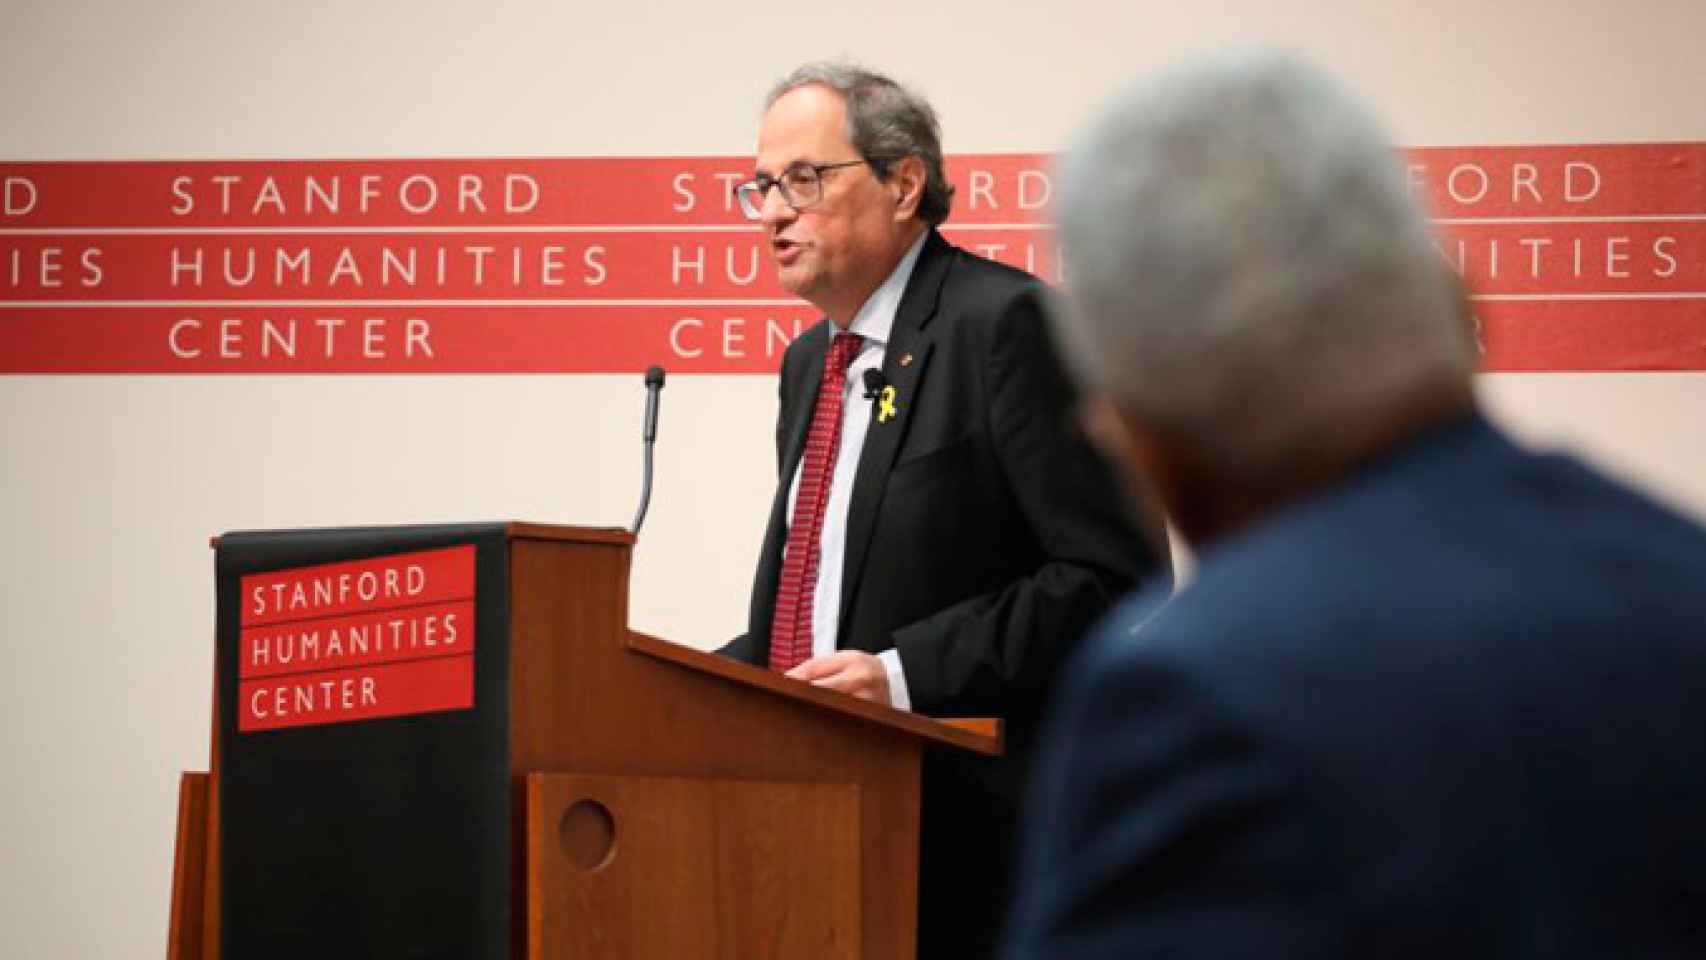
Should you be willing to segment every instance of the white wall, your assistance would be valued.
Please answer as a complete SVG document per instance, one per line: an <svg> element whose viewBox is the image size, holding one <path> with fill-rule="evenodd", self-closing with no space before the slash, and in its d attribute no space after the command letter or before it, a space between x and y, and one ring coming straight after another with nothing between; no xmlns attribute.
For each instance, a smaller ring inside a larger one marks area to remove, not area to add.
<svg viewBox="0 0 1706 960"><path fill-rule="evenodd" d="M917 83L938 102L952 152L1051 151L1109 85L1135 68L1236 39L1273 39L1309 51L1349 76L1389 113L1400 141L1414 144L1706 140L1706 60L1697 55L1706 15L1698 1L1373 4L1348 0L1004 5L992 2L751 4L647 3L81 3L4 0L0 24L0 160L740 154L749 151L762 89L801 58L848 53ZM7 663L0 685L0 955L23 959L157 957L164 948L177 772L207 766L213 601L209 535L228 529L505 518L624 525L634 506L640 390L637 377L0 377L0 631ZM632 619L637 628L704 646L738 631L771 483L772 377L674 377L665 391L658 488L635 570ZM1706 516L1705 377L1692 374L1487 376L1484 390L1498 416L1525 435L1577 447Z"/></svg>

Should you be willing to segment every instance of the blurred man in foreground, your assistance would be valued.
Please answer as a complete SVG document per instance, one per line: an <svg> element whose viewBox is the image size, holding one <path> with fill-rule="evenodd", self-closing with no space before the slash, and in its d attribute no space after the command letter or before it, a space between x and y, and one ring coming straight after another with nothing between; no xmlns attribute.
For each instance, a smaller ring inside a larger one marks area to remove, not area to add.
<svg viewBox="0 0 1706 960"><path fill-rule="evenodd" d="M1365 110L1328 78L1287 59L1258 53L1173 70L1115 100L1068 157L1060 186L1070 299L1058 322L1068 359L1088 390L1093 435L1128 468L1149 478L1201 562L1195 581L1167 606L1136 597L1103 624L1070 671L1046 731L1009 949L1012 957L1639 957L1706 956L1706 532L1571 459L1523 452L1476 412L1470 382L1475 352L1460 298L1401 182L1399 160Z"/></svg>

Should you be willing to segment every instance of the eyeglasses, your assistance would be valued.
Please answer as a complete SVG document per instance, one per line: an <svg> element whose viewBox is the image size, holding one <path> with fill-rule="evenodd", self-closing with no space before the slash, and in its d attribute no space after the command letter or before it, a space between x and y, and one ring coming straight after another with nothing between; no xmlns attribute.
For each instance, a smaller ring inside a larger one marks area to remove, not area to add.
<svg viewBox="0 0 1706 960"><path fill-rule="evenodd" d="M825 172L870 162L869 158L830 163L816 164L801 160L790 165L776 178L761 174L736 186L734 192L744 216L752 220L761 220L765 200L772 186L780 189L783 202L795 210L806 209L822 201L822 177Z"/></svg>

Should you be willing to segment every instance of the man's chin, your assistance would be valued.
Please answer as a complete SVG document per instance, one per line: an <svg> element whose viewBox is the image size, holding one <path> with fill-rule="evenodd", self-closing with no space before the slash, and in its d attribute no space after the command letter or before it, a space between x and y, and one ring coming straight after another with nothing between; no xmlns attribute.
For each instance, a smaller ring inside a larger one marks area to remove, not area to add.
<svg viewBox="0 0 1706 960"><path fill-rule="evenodd" d="M793 268L781 268L778 274L779 283L788 293L806 300L812 300L811 293L813 287L812 278L799 269Z"/></svg>

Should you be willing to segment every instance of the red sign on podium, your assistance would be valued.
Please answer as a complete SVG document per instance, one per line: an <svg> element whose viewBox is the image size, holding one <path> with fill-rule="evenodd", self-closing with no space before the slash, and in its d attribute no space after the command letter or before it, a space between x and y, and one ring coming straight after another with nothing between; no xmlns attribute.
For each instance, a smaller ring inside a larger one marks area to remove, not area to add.
<svg viewBox="0 0 1706 960"><path fill-rule="evenodd" d="M247 732L471 708L474 703L475 547L462 546L269 572L242 577L238 731Z"/></svg>

